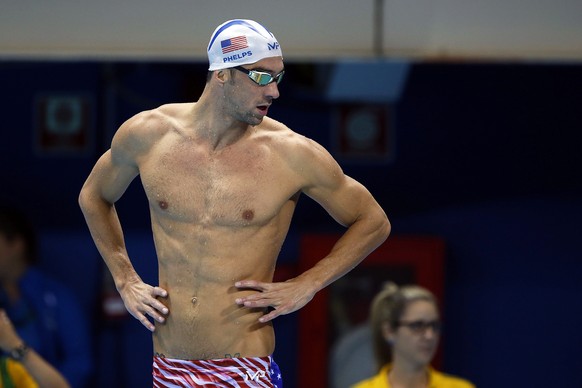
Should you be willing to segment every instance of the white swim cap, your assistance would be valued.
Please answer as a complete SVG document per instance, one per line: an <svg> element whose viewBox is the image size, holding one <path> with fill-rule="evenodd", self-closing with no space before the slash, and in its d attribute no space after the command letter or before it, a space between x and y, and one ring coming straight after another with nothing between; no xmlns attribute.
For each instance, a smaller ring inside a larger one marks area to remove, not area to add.
<svg viewBox="0 0 582 388"><path fill-rule="evenodd" d="M264 58L282 56L282 52L279 44L273 34L260 24L252 20L237 19L230 20L218 26L212 35L208 47L209 71L224 69L257 62Z"/></svg>

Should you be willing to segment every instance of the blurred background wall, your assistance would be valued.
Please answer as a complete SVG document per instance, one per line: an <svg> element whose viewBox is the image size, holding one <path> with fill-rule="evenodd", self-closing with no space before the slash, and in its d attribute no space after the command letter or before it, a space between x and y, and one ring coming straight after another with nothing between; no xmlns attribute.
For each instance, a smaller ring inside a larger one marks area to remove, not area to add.
<svg viewBox="0 0 582 388"><path fill-rule="evenodd" d="M348 0L322 0L315 2L303 0L281 3L270 3L254 0L237 3L225 0L206 1L176 0L169 2L127 0L123 2L104 0L98 2L55 0L40 3L31 0L3 1L0 16L0 52L13 56L128 58L142 57L153 58L203 59L210 33L217 25L230 18L243 17L269 21L268 25L284 43L286 58L316 60L323 57L370 56L380 53L419 58L442 58L549 59L580 58L582 46L580 39L582 4L574 0L505 0L474 1L452 0L366 0L355 2Z"/></svg>
<svg viewBox="0 0 582 388"><path fill-rule="evenodd" d="M94 386L142 387L151 384L151 343L148 333L132 319L104 315L99 306L111 290L77 205L77 193L97 158L106 150L117 127L134 113L168 102L195 101L203 89L206 69L205 48L212 30L224 20L237 17L258 19L275 33L284 50L287 73L269 115L327 147L348 173L370 188L393 222L393 235L426 235L440 237L446 245L443 311L446 324L442 344L442 370L468 378L481 387L581 387L582 307L582 256L578 241L582 232L582 93L582 2L549 0L468 2L459 0L407 1L298 1L279 4L271 2L129 1L73 2L58 0L40 3L25 0L0 4L0 82L2 86L0 132L0 200L26 208L41 233L44 268L76 289L92 319L99 364ZM149 229L149 216L142 188L137 180L117 205L136 268L147 281L156 282L155 257ZM341 231L317 205L302 197L279 262L293 266L297 262L300 236L308 233ZM298 386L296 317L279 318L277 352L288 387Z"/></svg>

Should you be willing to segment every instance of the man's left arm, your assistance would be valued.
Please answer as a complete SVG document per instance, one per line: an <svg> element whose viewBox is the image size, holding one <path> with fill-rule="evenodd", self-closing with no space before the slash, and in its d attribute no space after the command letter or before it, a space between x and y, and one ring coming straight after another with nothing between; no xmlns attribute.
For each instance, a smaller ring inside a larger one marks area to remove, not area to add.
<svg viewBox="0 0 582 388"><path fill-rule="evenodd" d="M319 203L339 223L348 228L336 243L328 255L320 260L315 266L296 277L280 283L269 283L247 280L236 282L235 287L254 289L260 292L237 299L236 303L250 308L263 307L270 307L274 309L259 319L262 323L269 321L280 315L291 313L301 308L311 300L316 293L350 271L375 249L386 240L390 232L391 227L386 214L371 194L362 184L343 174L342 170L326 151L319 147L314 160L309 161L314 168L310 169L308 180L303 192Z"/></svg>

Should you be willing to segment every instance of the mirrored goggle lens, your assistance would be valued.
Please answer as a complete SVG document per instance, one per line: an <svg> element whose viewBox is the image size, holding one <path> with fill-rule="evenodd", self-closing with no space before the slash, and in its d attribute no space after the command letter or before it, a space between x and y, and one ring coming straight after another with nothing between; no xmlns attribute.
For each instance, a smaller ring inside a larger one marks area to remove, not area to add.
<svg viewBox="0 0 582 388"><path fill-rule="evenodd" d="M261 86L265 86L271 83L271 82L275 82L278 84L280 83L283 77L284 73L284 71L274 76L268 73L262 72L253 71L251 70L248 74L251 79L259 85Z"/></svg>

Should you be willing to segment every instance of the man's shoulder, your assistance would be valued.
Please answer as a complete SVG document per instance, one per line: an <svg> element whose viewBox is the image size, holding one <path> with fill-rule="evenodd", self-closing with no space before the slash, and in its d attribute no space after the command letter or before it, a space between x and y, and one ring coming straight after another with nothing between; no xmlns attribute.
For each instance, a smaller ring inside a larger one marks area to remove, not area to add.
<svg viewBox="0 0 582 388"><path fill-rule="evenodd" d="M166 104L149 110L145 110L138 113L127 120L121 125L116 134L113 145L117 144L126 149L130 148L137 151L147 149L165 135L180 127L179 121L181 116L193 104Z"/></svg>
<svg viewBox="0 0 582 388"><path fill-rule="evenodd" d="M257 138L262 143L266 145L273 151L293 165L300 165L308 164L321 157L322 153L323 147L313 140L299 133L292 130L285 125L275 120L264 120L257 134Z"/></svg>
<svg viewBox="0 0 582 388"><path fill-rule="evenodd" d="M163 128L167 126L184 114L185 111L192 107L193 103L172 103L159 106L152 109L139 112L126 121L125 126L126 126L132 129L142 129Z"/></svg>
<svg viewBox="0 0 582 388"><path fill-rule="evenodd" d="M274 119L267 117L265 118L258 128L259 129L258 134L262 137L275 141L286 147L294 145L298 147L312 147L317 143L305 136L293 130L284 124Z"/></svg>
<svg viewBox="0 0 582 388"><path fill-rule="evenodd" d="M296 133L287 126L285 124L270 117L264 117L263 121L256 128L262 131L261 132L274 135L284 133Z"/></svg>
<svg viewBox="0 0 582 388"><path fill-rule="evenodd" d="M164 118L175 118L180 116L186 113L186 112L190 112L196 103L194 102L189 102L187 103L168 103L161 105L156 108L152 109L149 111L151 114L155 114L159 115Z"/></svg>

